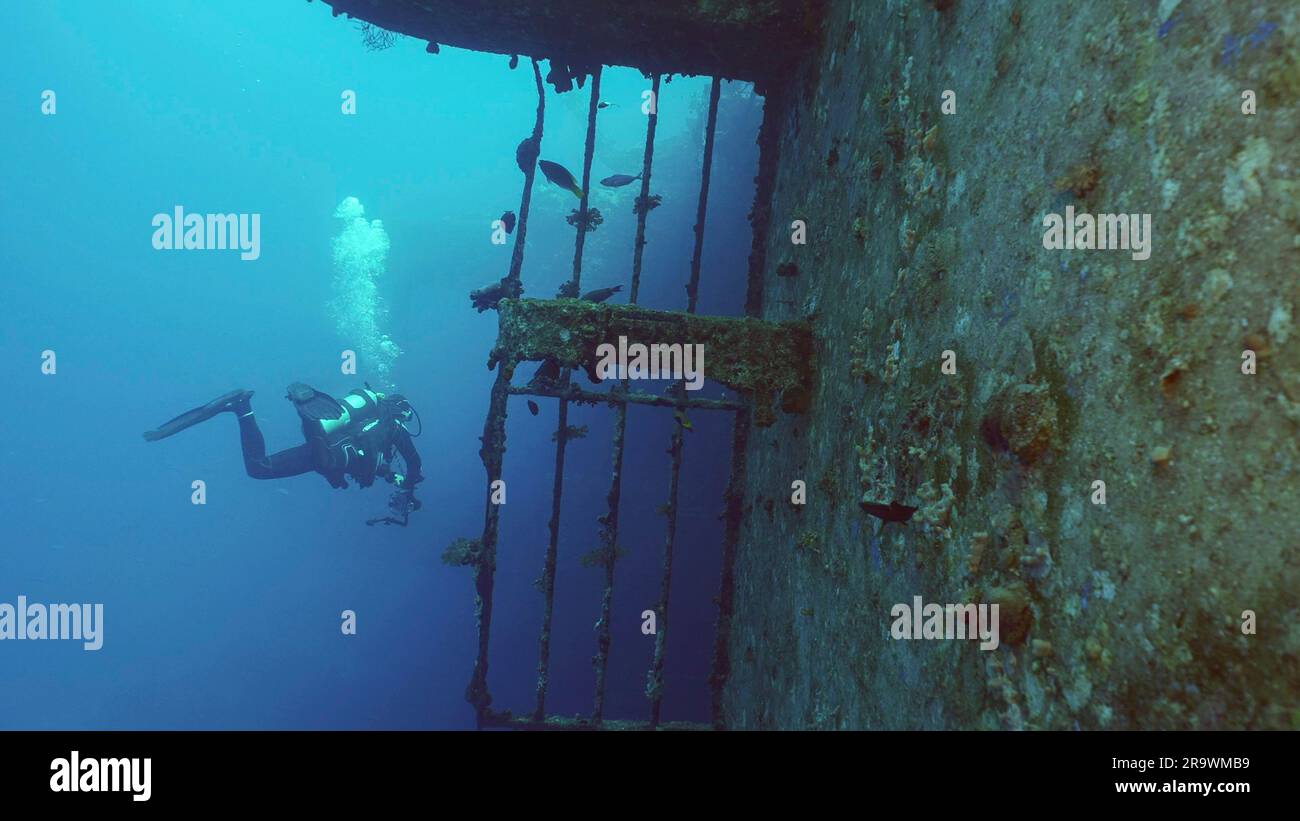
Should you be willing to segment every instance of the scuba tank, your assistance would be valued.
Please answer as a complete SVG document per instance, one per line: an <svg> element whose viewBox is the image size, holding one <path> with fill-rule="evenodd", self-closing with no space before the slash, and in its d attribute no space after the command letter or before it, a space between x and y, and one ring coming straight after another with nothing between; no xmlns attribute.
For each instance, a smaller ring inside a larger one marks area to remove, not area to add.
<svg viewBox="0 0 1300 821"><path fill-rule="evenodd" d="M349 474L363 487L371 486L383 454L386 433L381 425L385 415L382 406L384 395L367 388L353 390L340 401L303 383L289 385L286 398L293 403L301 419L304 436L315 452L318 469L336 488L347 488L344 474Z"/></svg>

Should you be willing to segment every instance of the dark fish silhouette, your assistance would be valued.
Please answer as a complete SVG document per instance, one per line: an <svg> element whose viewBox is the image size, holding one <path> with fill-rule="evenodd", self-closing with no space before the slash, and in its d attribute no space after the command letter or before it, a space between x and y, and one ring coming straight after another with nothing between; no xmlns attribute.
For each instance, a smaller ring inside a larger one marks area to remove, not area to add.
<svg viewBox="0 0 1300 821"><path fill-rule="evenodd" d="M531 400L527 400L527 406L530 412L533 416L537 416L539 413L539 407L535 401Z"/></svg>
<svg viewBox="0 0 1300 821"><path fill-rule="evenodd" d="M581 296L581 300L599 303L606 300L621 290L621 285L597 289L587 292Z"/></svg>
<svg viewBox="0 0 1300 821"><path fill-rule="evenodd" d="M522 284L516 279L506 277L497 282L473 291L469 295L473 305L479 313L491 309L496 309L502 299L517 298L523 293Z"/></svg>
<svg viewBox="0 0 1300 821"><path fill-rule="evenodd" d="M506 233L510 234L515 226L516 222L516 217L513 211L507 211L499 218L504 224Z"/></svg>
<svg viewBox="0 0 1300 821"><path fill-rule="evenodd" d="M604 101L600 101L597 106L598 109L603 109L608 107L614 104Z"/></svg>
<svg viewBox="0 0 1300 821"><path fill-rule="evenodd" d="M585 194L571 172L559 164L545 160L539 160L539 166L546 178L552 183L573 192L580 200Z"/></svg>
<svg viewBox="0 0 1300 821"><path fill-rule="evenodd" d="M509 64L509 68L512 70L516 69L518 65L518 59L519 59L517 54L512 54L510 60Z"/></svg>
<svg viewBox="0 0 1300 821"><path fill-rule="evenodd" d="M636 180L641 179L641 175L632 176L624 174L615 174L601 180L601 184L605 186L614 188L624 186Z"/></svg>
<svg viewBox="0 0 1300 821"><path fill-rule="evenodd" d="M865 502L860 502L861 506L865 512L880 519L884 522L908 522L919 508L903 505L897 502L892 502L888 505Z"/></svg>
<svg viewBox="0 0 1300 821"><path fill-rule="evenodd" d="M516 162L521 172L528 174L536 161L538 156L539 150L537 142L530 136L519 143L516 150Z"/></svg>
<svg viewBox="0 0 1300 821"><path fill-rule="evenodd" d="M559 381L561 375L559 361L549 356L538 369L530 381L529 385L540 385L545 386Z"/></svg>

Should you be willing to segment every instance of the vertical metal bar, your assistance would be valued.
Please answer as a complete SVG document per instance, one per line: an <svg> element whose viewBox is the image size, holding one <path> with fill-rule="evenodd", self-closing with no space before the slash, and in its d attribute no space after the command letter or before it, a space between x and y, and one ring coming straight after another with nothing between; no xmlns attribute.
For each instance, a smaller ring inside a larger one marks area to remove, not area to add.
<svg viewBox="0 0 1300 821"><path fill-rule="evenodd" d="M724 516L725 526L721 560L718 602L718 618L715 626L713 664L710 676L712 723L716 729L725 729L725 713L722 702L723 688L731 671L729 642L734 605L734 575L735 559L743 517L743 507L746 478L746 450L751 424L750 410L740 410L734 416L730 474L724 502Z"/></svg>
<svg viewBox="0 0 1300 821"><path fill-rule="evenodd" d="M616 409L613 443L613 466L610 491L607 496L608 512L602 519L601 541L605 554L605 585L602 596L601 616L598 622L597 654L592 661L596 672L596 694L592 720L598 724L602 722L611 632L612 601L618 538L619 508L621 496L621 479L625 440L627 409L626 404L620 404ZM636 304L639 296L639 285L647 217L650 209L647 207L652 166L660 84L660 75L655 75L652 85L654 106L649 116L643 162L640 202L644 204L639 211L633 263L632 283L629 304Z"/></svg>
<svg viewBox="0 0 1300 821"><path fill-rule="evenodd" d="M545 703L549 679L550 643L554 604L554 593L562 503L564 465L567 446L568 416L568 399L560 399L558 409L555 467L553 486L552 514L548 524L550 535L541 579L544 598L544 610L539 645L538 675L534 719L542 722L545 718ZM594 151L596 124L600 90L601 67L597 67L592 76L583 171L582 196L580 203L571 285L577 295L580 290L581 270L586 232L591 168ZM565 368L561 375L561 384L568 386L571 376L571 369Z"/></svg>
<svg viewBox="0 0 1300 821"><path fill-rule="evenodd" d="M621 481L626 425L626 405L620 405L616 410L613 441L613 465L610 491L607 496L608 512L602 519L601 545L604 555L605 584L602 595L601 616L598 622L597 653L593 660L596 675L595 698L593 713L593 723L600 724L603 720L603 713L611 633L612 603L618 535L618 517L621 492Z"/></svg>
<svg viewBox="0 0 1300 821"><path fill-rule="evenodd" d="M574 258L572 283L574 288L579 291L583 252L585 244L590 188L590 176L596 133L596 117L598 110L602 68L598 66L593 73L590 92L589 115L586 137L582 183L583 194L580 202Z"/></svg>
<svg viewBox="0 0 1300 821"><path fill-rule="evenodd" d="M773 112L785 110L788 89L775 86L769 89L764 106L764 116L758 132L759 162L754 202L749 215L752 237L745 310L747 316L758 318L763 314L763 276L766 265L766 251L767 231L771 224L771 205L778 169L781 126Z"/></svg>
<svg viewBox="0 0 1300 821"><path fill-rule="evenodd" d="M466 699L475 707L477 726L482 729L484 716L492 700L487 685L489 639L492 613L495 563L499 523L499 506L491 502L492 484L501 478L505 438L506 405L509 397L508 391L515 363L503 361L498 363L498 373L492 389L489 411L485 424L480 455L488 476L488 497L486 505L484 529L479 557L475 564L475 582L476 594L475 607L478 638L478 650L471 681L466 690Z"/></svg>
<svg viewBox="0 0 1300 821"><path fill-rule="evenodd" d="M710 183L712 158L721 81L719 77L714 77L711 89L702 172L702 179L695 228L695 242L691 268L691 278L687 287L688 299L688 312L695 313L698 297L698 286L704 237L708 195Z"/></svg>
<svg viewBox="0 0 1300 821"><path fill-rule="evenodd" d="M550 642L554 603L554 594L566 448L567 413L568 401L561 398L559 404L552 510L548 524L550 538L545 556L541 584L544 597L544 610L539 645L538 678L536 686L536 703L533 715L535 721L545 720L545 702L549 680Z"/></svg>
<svg viewBox="0 0 1300 821"><path fill-rule="evenodd" d="M752 412L741 409L734 416L730 475L725 498L725 525L718 598L718 619L715 626L713 667L710 678L713 727L723 729L728 725L723 701L724 690L731 671L730 638L734 607L735 562L743 519L745 489L747 478L746 450L752 423ZM759 170L754 203L751 213L752 245L749 263L745 312L748 317L760 318L763 308L763 273L766 262L767 231L770 225L770 205L778 161L778 121L767 113L782 110L782 103L773 97L786 91L773 87L765 103L765 115L759 130Z"/></svg>
<svg viewBox="0 0 1300 821"><path fill-rule="evenodd" d="M678 425L673 434L669 451L672 457L669 501L667 507L668 528L665 542L653 662L647 677L646 694L651 703L651 727L658 727L664 686L663 671L665 662L673 550L675 543L679 482L684 446L681 417L685 412L679 408L677 412ZM711 88L702 170L702 176L695 228L695 238L690 281L687 287L689 314L696 312L707 206L721 79L714 76Z"/></svg>
<svg viewBox="0 0 1300 821"><path fill-rule="evenodd" d="M533 183L537 165L535 159L524 172L525 181L519 213L519 217L508 277L518 282L521 274ZM538 103L534 129L530 138L535 148L540 150L544 122L545 94L539 67L537 61L533 58L532 63L538 97Z"/></svg>
<svg viewBox="0 0 1300 821"><path fill-rule="evenodd" d="M647 133L643 163L641 191L638 201L641 205L638 215L637 230L634 248L634 255L630 297L630 304L636 304L638 300L643 251L645 243L646 221L649 211L649 201L654 142L657 125L657 114L660 101L660 89L661 75L655 74L652 83L652 108L648 116Z"/></svg>
<svg viewBox="0 0 1300 821"><path fill-rule="evenodd" d="M499 506L492 502L492 484L502 477L506 434L505 427L509 389L516 361L510 360L497 363L498 372L492 388L480 453L488 478L484 529L481 539L479 559L475 566L477 654L470 682L466 690L466 700L475 707L477 727L482 730L485 715L492 700L487 682L494 583L495 558L499 532ZM508 279L519 280L523 261L524 238L536 165L534 161L527 169L521 169L525 176L517 235ZM538 95L538 105L531 140L535 148L540 146L543 131L545 95L538 63L534 58L532 63Z"/></svg>
<svg viewBox="0 0 1300 821"><path fill-rule="evenodd" d="M671 437L670 452L672 459L669 500L667 507L667 529L662 564L662 571L653 661L648 677L646 693L651 702L651 727L659 726L663 691L663 671L665 662L668 621L668 606L670 598L672 562L675 542L678 508L679 480L684 442L682 426L678 424Z"/></svg>

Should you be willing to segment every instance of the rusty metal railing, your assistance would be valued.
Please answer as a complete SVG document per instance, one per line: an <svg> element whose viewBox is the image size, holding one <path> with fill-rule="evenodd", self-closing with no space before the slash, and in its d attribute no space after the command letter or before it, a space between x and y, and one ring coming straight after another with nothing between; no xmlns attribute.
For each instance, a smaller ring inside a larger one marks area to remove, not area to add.
<svg viewBox="0 0 1300 821"><path fill-rule="evenodd" d="M525 387L510 384L519 360L508 356L498 362L480 452L487 474L488 488L483 535L476 541L458 541L459 562L475 567L478 652L466 698L475 707L478 726L529 729L707 729L710 725L661 721L673 556L677 525L677 507L684 442L682 420L685 409L735 412L731 476L724 498L724 513L728 518L723 548L724 564L719 602L731 603L731 569L738 529L745 443L749 427L749 404L732 399L689 399L680 388L663 396L630 391L626 379L609 390L586 390L572 382L570 365L564 365L557 382L535 380ZM544 600L537 669L536 702L527 717L492 710L487 678L494 573L499 530L499 505L493 503L494 490L502 475L507 399L514 394L558 400L555 467L548 541L540 584ZM666 532L662 563L654 650L647 677L646 694L650 702L650 719L646 722L604 719L612 613L628 403L674 409L678 422L669 446L672 458ZM595 699L590 719L572 719L546 715L551 637L568 423L569 403L607 404L614 410L613 463L606 513L601 517L600 556L605 575L595 657ZM545 94L537 61L531 61L539 97L533 135L520 145L520 165L525 181L510 271L498 286L501 298L519 296L529 203L544 124ZM686 286L688 314L696 313L711 169L721 82L712 78L690 278ZM649 111L634 243L630 304L635 305L639 297L647 216L654 206L650 193L661 78L653 77L654 107ZM587 226L590 177L595 141L601 70L592 73L582 184L583 194L577 215L572 279L561 288L561 296L578 296ZM719 682L719 648L725 654L725 636L715 635L714 683ZM719 628L730 626L730 609L719 613ZM718 697L714 695L714 727L721 724Z"/></svg>

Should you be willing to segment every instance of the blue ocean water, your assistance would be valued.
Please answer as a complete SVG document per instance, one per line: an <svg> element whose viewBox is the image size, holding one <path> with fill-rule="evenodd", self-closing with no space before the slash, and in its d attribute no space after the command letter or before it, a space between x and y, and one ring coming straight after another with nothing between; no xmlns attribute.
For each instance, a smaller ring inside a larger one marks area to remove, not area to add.
<svg viewBox="0 0 1300 821"><path fill-rule="evenodd" d="M473 312L466 294L506 274L512 246L491 244L491 221L519 205L522 180L514 148L532 129L537 97L529 61L448 48L429 56L423 42L399 37L390 50L367 51L355 21L332 17L324 4L243 1L106 4L71 1L17 4L5 11L12 33L0 57L0 213L6 240L0 244L0 361L9 425L0 450L0 601L103 603L104 648L91 653L68 641L0 641L0 728L467 728L474 720L464 695L475 653L472 574L439 561L446 544L482 531L486 480L478 449L493 374L484 367L496 333L496 314ZM388 486L334 491L318 474L258 482L244 473L235 419L227 414L159 443L144 443L141 432L234 387L248 388L270 451L301 444L302 435L284 386L301 380L338 397L374 376L364 361L356 377L340 373L340 351L360 347L332 316L334 211L350 195L383 224L391 246L376 288L382 328L402 350L389 376L422 413L423 506L406 529L364 526L385 508ZM542 598L534 588L548 540L556 408L548 399L533 418L520 398L511 399L489 683L496 708L532 707ZM699 413L685 451L663 718L705 721L730 434L730 416ZM629 412L618 573L606 717L644 718L653 637L641 635L640 613L657 602L668 482L670 413L637 407ZM548 707L555 714L589 713L602 571L580 566L578 558L594 547L609 485L611 411L573 407L569 423L590 428L568 451ZM665 310L685 308L709 79L679 77L662 87L653 189L664 201L651 215L640 303ZM723 84L701 286L700 313L741 313L762 101L744 84ZM646 125L640 101L650 82L631 69L606 69L592 178L639 173ZM522 279L528 296L550 297L570 275L575 230L564 221L578 200L537 175ZM189 212L260 214L260 257L245 262L237 251L155 250L152 219L178 206ZM629 283L638 185L592 191L605 220L586 242L583 289ZM549 85L541 156L581 173L588 89L557 95ZM344 609L358 614L355 637L339 630ZM190 503L194 480L206 482L206 505ZM55 375L40 369L47 349L58 356ZM356 115L341 113L346 90L356 94ZM55 92L56 114L41 113L46 90Z"/></svg>

